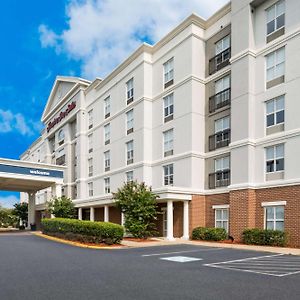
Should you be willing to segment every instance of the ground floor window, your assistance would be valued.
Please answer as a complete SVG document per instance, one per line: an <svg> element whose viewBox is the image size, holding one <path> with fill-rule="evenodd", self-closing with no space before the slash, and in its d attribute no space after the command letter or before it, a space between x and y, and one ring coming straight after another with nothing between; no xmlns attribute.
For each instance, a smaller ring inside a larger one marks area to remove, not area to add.
<svg viewBox="0 0 300 300"><path fill-rule="evenodd" d="M228 225L229 215L228 208L216 208L215 211L215 227L218 228L224 228L228 233Z"/></svg>
<svg viewBox="0 0 300 300"><path fill-rule="evenodd" d="M280 230L283 231L284 229L284 206L268 206L270 207L265 207L265 215L266 223L265 225L266 229L276 230Z"/></svg>

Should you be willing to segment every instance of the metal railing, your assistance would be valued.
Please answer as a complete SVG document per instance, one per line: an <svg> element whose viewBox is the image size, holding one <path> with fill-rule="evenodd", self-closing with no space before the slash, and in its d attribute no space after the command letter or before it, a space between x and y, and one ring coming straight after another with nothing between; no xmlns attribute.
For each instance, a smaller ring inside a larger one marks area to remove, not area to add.
<svg viewBox="0 0 300 300"><path fill-rule="evenodd" d="M218 171L214 173L209 174L209 189L214 189L220 187L225 187L229 185L230 185L230 169L225 169L227 170Z"/></svg>
<svg viewBox="0 0 300 300"><path fill-rule="evenodd" d="M228 65L230 63L231 53L231 48L228 48L226 49L209 60L209 74L211 75L216 72Z"/></svg>
<svg viewBox="0 0 300 300"><path fill-rule="evenodd" d="M231 96L231 88L228 88L214 95L209 98L209 112L212 113L221 108L226 106L230 104Z"/></svg>
<svg viewBox="0 0 300 300"><path fill-rule="evenodd" d="M209 136L209 151L212 151L216 149L228 146L230 142L230 136L231 130L229 129L227 129L216 133L213 135Z"/></svg>

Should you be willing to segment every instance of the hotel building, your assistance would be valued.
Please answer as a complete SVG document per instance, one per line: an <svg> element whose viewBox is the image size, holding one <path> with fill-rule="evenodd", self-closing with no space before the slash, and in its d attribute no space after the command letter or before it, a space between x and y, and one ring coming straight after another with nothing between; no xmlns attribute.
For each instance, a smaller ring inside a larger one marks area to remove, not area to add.
<svg viewBox="0 0 300 300"><path fill-rule="evenodd" d="M41 135L22 156L21 160L66 166L61 193L72 199L78 211L78 219L123 223L122 215L114 205L111 194L127 181L134 180L146 182L158 196L159 216L156 224L161 235L171 240L175 237L187 238L195 226L222 227L238 241L244 229L253 227L284 230L288 232L290 245L300 247L300 127L298 91L300 84L300 2L296 0L233 0L205 21L194 13L153 46L143 44L104 79L97 78L92 82L79 78L57 76L42 117L45 128ZM44 213L45 201L53 196L50 189L37 192L35 207L37 224ZM26 194L21 194L22 201L26 201Z"/></svg>

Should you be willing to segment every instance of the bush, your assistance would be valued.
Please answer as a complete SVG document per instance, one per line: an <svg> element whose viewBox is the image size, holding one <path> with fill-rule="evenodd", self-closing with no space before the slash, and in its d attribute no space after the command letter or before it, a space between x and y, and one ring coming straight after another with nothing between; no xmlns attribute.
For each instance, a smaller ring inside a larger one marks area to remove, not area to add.
<svg viewBox="0 0 300 300"><path fill-rule="evenodd" d="M99 222L85 221L74 219L53 218L55 219L43 219L41 223L42 227L42 232L46 234L63 238L70 240L84 242L94 243L98 243L115 244L120 243L123 238L124 230L122 226L108 222Z"/></svg>
<svg viewBox="0 0 300 300"><path fill-rule="evenodd" d="M54 215L57 218L68 218L72 219L76 218L76 210L73 203L71 199L64 196L60 197L56 197L47 202L47 212Z"/></svg>
<svg viewBox="0 0 300 300"><path fill-rule="evenodd" d="M253 229L248 229L244 230L242 237L244 243L247 244L261 245L276 246L285 246L287 242L287 236L285 232L277 230L264 230L255 228Z"/></svg>
<svg viewBox="0 0 300 300"><path fill-rule="evenodd" d="M223 228L214 228L196 227L198 228L194 228L192 232L192 239L195 240L200 240L215 241L219 241L227 239L227 233L225 229Z"/></svg>

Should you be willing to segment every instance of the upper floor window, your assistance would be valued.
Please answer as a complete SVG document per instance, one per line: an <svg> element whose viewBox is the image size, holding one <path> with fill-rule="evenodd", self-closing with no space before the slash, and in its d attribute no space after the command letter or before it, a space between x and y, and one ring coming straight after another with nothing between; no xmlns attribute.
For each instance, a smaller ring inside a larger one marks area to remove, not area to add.
<svg viewBox="0 0 300 300"><path fill-rule="evenodd" d="M172 58L162 65L164 66L164 88L166 88L173 84L174 82L174 59Z"/></svg>
<svg viewBox="0 0 300 300"><path fill-rule="evenodd" d="M266 123L267 127L269 127L283 123L284 123L284 96L280 96L280 97L270 100L266 102Z"/></svg>
<svg viewBox="0 0 300 300"><path fill-rule="evenodd" d="M164 184L165 186L169 185L173 185L174 179L174 169L173 164L168 164L170 165L163 166L164 174Z"/></svg>
<svg viewBox="0 0 300 300"><path fill-rule="evenodd" d="M172 93L163 98L164 106L164 122L169 122L167 121L173 120L174 108L174 104L173 93Z"/></svg>
<svg viewBox="0 0 300 300"><path fill-rule="evenodd" d="M90 110L88 113L88 127L90 130L93 126L93 110Z"/></svg>
<svg viewBox="0 0 300 300"><path fill-rule="evenodd" d="M88 160L88 175L89 177L93 176L93 160L94 159L90 158Z"/></svg>
<svg viewBox="0 0 300 300"><path fill-rule="evenodd" d="M93 182L89 182L88 185L88 193L90 197L92 197L94 193L93 188Z"/></svg>
<svg viewBox="0 0 300 300"><path fill-rule="evenodd" d="M269 147L266 148L266 172L268 173L282 171L284 170L284 145L282 144L278 145L277 145Z"/></svg>
<svg viewBox="0 0 300 300"><path fill-rule="evenodd" d="M171 129L167 131L166 130L163 134L164 142L164 155L165 157L171 155L173 155L173 129Z"/></svg>
<svg viewBox="0 0 300 300"><path fill-rule="evenodd" d="M133 171L130 171L126 172L126 182L129 183L127 182L132 182L133 180Z"/></svg>
<svg viewBox="0 0 300 300"><path fill-rule="evenodd" d="M270 7L266 10L267 16L267 35L269 35L285 26L285 1L281 0L283 1L279 1Z"/></svg>
<svg viewBox="0 0 300 300"><path fill-rule="evenodd" d="M133 141L130 141L126 143L127 155L126 154L127 158L127 165L133 163L134 159L134 152L133 145Z"/></svg>
<svg viewBox="0 0 300 300"><path fill-rule="evenodd" d="M131 103L132 101L133 103L134 97L134 81L132 77L126 84L127 90L127 105Z"/></svg>
<svg viewBox="0 0 300 300"><path fill-rule="evenodd" d="M110 151L106 151L105 153L104 151L104 167L106 172L110 170Z"/></svg>
<svg viewBox="0 0 300 300"><path fill-rule="evenodd" d="M107 123L104 127L104 137L105 145L109 144L110 142L110 122L108 125Z"/></svg>
<svg viewBox="0 0 300 300"><path fill-rule="evenodd" d="M228 75L220 79L215 82L215 93L209 100L209 111L210 113L214 112L218 109L222 108L230 103L231 94L230 83L230 75Z"/></svg>
<svg viewBox="0 0 300 300"><path fill-rule="evenodd" d="M275 230L279 230L283 231L284 229L284 206L278 205L280 206L269 206L265 207L265 218L266 222L265 227L266 229Z"/></svg>
<svg viewBox="0 0 300 300"><path fill-rule="evenodd" d="M104 99L104 117L105 119L109 117L110 117L111 108L110 104L111 100L110 102L110 96L108 96L108 97Z"/></svg>
<svg viewBox="0 0 300 300"><path fill-rule="evenodd" d="M215 45L215 54L217 55L230 48L230 35L227 35L227 36L218 41Z"/></svg>
<svg viewBox="0 0 300 300"><path fill-rule="evenodd" d="M64 131L65 130L61 129L58 134L58 144L61 145L64 143L65 133L64 135Z"/></svg>
<svg viewBox="0 0 300 300"><path fill-rule="evenodd" d="M134 124L134 118L133 109L129 111L126 114L126 120L127 134L129 134L133 132Z"/></svg>
<svg viewBox="0 0 300 300"><path fill-rule="evenodd" d="M271 53L266 56L267 78L267 82L268 82L279 77L284 76L285 70L285 48L281 48Z"/></svg>
<svg viewBox="0 0 300 300"><path fill-rule="evenodd" d="M215 133L221 132L225 130L230 128L230 120L229 116L222 118L215 121Z"/></svg>
<svg viewBox="0 0 300 300"><path fill-rule="evenodd" d="M89 134L91 135L88 135L88 145L89 153L93 152L93 134Z"/></svg>
<svg viewBox="0 0 300 300"><path fill-rule="evenodd" d="M223 157L218 159L215 159L215 172L222 171L230 169L230 158L228 155L227 157Z"/></svg>
<svg viewBox="0 0 300 300"><path fill-rule="evenodd" d="M105 194L109 194L111 192L110 185L110 178L108 177L106 178L104 178L104 192Z"/></svg>

